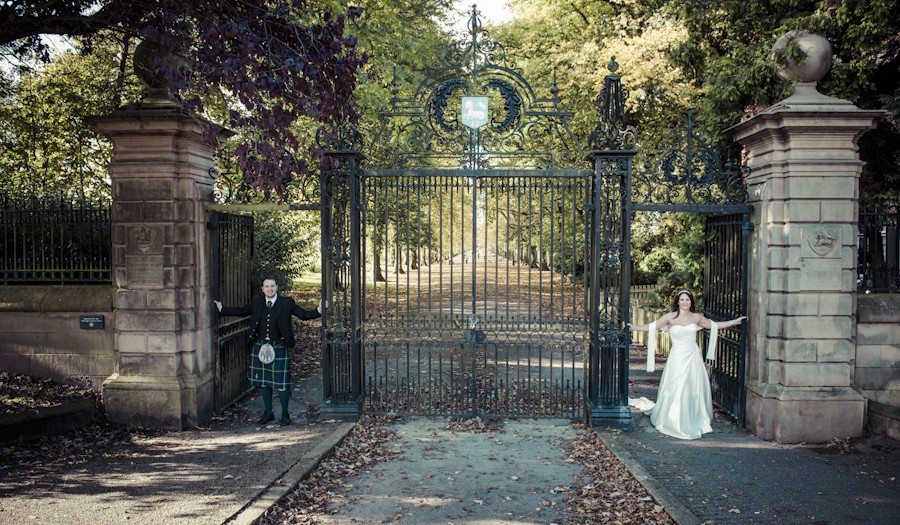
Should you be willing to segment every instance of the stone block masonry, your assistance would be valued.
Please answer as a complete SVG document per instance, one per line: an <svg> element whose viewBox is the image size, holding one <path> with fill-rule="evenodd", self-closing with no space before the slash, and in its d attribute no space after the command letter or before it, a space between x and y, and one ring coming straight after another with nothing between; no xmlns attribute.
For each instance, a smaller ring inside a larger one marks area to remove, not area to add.
<svg viewBox="0 0 900 525"><path fill-rule="evenodd" d="M786 443L827 441L833 438L862 435L865 419L865 400L855 385L863 377L858 373L855 299L856 295L856 226L859 194L858 179L862 167L855 142L883 112L861 110L850 103L819 94L811 84L794 91L794 95L729 130L748 150L751 173L747 179L750 202L754 207L750 277L750 332L747 362L747 426L759 437Z"/></svg>
<svg viewBox="0 0 900 525"><path fill-rule="evenodd" d="M115 331L115 373L110 374L103 386L103 400L113 421L176 430L205 423L212 416L214 400L214 364L211 310L208 304L199 304L201 298L209 298L210 274L205 253L208 245L205 206L211 200L213 180L208 175L212 166L212 146L204 141L201 127L196 120L171 109L120 110L107 117L94 120L97 130L111 139L115 148L109 169L113 188L113 256Z"/></svg>

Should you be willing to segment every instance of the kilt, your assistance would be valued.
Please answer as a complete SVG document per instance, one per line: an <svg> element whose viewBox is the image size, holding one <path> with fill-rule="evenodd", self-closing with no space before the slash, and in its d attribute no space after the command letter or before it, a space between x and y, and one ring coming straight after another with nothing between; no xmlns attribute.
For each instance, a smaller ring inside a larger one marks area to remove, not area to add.
<svg viewBox="0 0 900 525"><path fill-rule="evenodd" d="M260 361L258 356L259 350L263 343L259 342L254 343L249 358L249 378L251 386L270 387L276 390L286 390L290 391L291 387L290 361L288 353L283 340L273 344L275 353L275 360L269 364L264 364Z"/></svg>

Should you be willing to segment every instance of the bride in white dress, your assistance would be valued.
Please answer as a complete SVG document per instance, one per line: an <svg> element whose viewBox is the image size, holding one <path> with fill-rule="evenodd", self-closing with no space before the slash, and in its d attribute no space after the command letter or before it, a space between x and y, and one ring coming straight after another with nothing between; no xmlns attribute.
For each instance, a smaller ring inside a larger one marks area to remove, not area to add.
<svg viewBox="0 0 900 525"><path fill-rule="evenodd" d="M683 289L676 294L671 312L647 325L629 325L632 331L650 332L648 340L655 343L655 330L669 328L671 347L659 384L656 404L635 405L650 415L651 422L659 432L681 439L699 439L703 434L711 432L712 404L709 378L697 342L697 332L703 329L711 329L710 348L707 358L713 358L718 327L738 326L746 317L715 323L696 311L692 292ZM654 344L648 344L648 371L652 371Z"/></svg>

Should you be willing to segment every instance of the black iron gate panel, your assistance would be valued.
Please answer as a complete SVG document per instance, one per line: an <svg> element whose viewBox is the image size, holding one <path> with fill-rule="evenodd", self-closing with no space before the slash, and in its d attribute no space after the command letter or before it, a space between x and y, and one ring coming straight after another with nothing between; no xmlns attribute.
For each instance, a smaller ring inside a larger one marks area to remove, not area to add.
<svg viewBox="0 0 900 525"><path fill-rule="evenodd" d="M210 228L212 232L213 296L220 298L224 304L240 305L249 303L255 288L252 276L253 238L253 216L210 211ZM251 389L247 373L249 352L246 344L249 336L250 318L220 317L217 333L217 350L215 360L215 411L220 413L245 395Z"/></svg>
<svg viewBox="0 0 900 525"><path fill-rule="evenodd" d="M704 315L714 321L722 321L745 315L747 311L747 283L749 224L749 216L745 212L707 217L705 229L706 236L704 274L704 296L703 303ZM746 337L746 323L738 326L719 330L714 360L710 365L713 401L716 406L733 417L741 427L744 422L745 394L744 390L747 346Z"/></svg>
<svg viewBox="0 0 900 525"><path fill-rule="evenodd" d="M590 170L382 170L365 173L362 178L363 220L363 265L365 376L367 409L421 414L580 417L583 401L583 372L587 330L585 270L587 260L591 171Z"/></svg>

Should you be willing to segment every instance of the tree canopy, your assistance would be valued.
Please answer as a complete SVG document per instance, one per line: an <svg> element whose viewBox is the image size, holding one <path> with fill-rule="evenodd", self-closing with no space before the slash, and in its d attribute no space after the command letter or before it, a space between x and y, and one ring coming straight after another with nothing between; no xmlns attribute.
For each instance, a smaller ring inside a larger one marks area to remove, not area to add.
<svg viewBox="0 0 900 525"><path fill-rule="evenodd" d="M826 35L834 51L833 68L819 83L819 92L847 100L864 109L886 109L891 116L880 123L877 129L864 135L860 142L861 156L867 163L861 178L863 199L900 195L900 50L900 7L897 0L820 0L756 2L729 0L701 3L684 0L672 0L672 18L686 28L686 38L670 53L670 61L685 73L685 79L703 91L701 115L710 130L719 133L744 117L754 114L788 95L789 87L775 78L770 50L775 40L791 30L808 30Z"/></svg>
<svg viewBox="0 0 900 525"><path fill-rule="evenodd" d="M317 180L308 176L324 158L313 139L317 127L356 120L366 140L374 139L375 113L390 99L393 81L406 94L422 80L415 73L438 56L448 37L445 21L451 0L358 0L351 9L344 0L311 0L214 2L197 0L54 0L0 2L0 54L39 56L48 54L40 34L64 34L76 37L78 56L57 59L43 71L11 83L0 74L0 138L3 148L0 168L49 172L60 166L59 179L76 180L93 165L102 165L108 151L87 132L83 118L137 100L135 79L123 67L137 39L184 52L190 69L170 69L158 62L185 107L237 132L224 156L235 160L237 174L262 190L281 194L292 183ZM639 133L639 147L648 154L689 107L725 149L731 142L723 130L788 95L790 86L775 80L771 45L788 30L807 29L826 34L835 51L834 68L818 85L822 93L847 99L865 109L886 109L892 115L860 141L860 154L866 163L861 192L864 199L900 195L900 11L897 0L774 0L770 2L663 0L511 0L518 18L490 30L538 93L549 93L554 80L574 117L571 123L576 136L585 140L599 117L594 98L600 92L610 59L615 56L629 96L627 110ZM690 261L698 243L685 243L683 250L670 242L667 250L634 262L647 281L660 272L690 270L670 261ZM659 219L636 231L635 245L658 249L654 236L670 239L681 234L678 221ZM33 139L40 131L45 139L36 150ZM67 165L67 158L84 160Z"/></svg>
<svg viewBox="0 0 900 525"><path fill-rule="evenodd" d="M338 1L310 2L306 0L217 2L205 0L54 0L48 1L11 1L0 4L0 52L22 56L30 54L50 58L41 34L80 36L89 47L92 38L102 32L113 31L147 40L160 50L170 50L186 57L187 68L176 68L162 59L164 52L153 62L159 73L169 79L172 90L187 111L204 114L206 101L227 100L222 124L240 135L243 141L234 149L244 176L262 189L283 192L285 182L308 174L311 160L324 161L322 151L311 142L298 138L297 125L306 119L328 125L358 117L350 101L357 82L357 70L365 63L365 54L357 49L357 37L345 35L345 23L361 15L361 8L348 8ZM218 132L216 124L209 126L210 139Z"/></svg>

